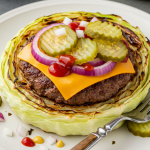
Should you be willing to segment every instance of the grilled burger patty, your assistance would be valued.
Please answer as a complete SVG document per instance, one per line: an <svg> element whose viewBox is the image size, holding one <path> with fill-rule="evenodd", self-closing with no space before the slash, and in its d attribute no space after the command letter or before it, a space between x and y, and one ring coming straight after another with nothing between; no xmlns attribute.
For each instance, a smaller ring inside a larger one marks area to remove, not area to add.
<svg viewBox="0 0 150 150"><path fill-rule="evenodd" d="M102 101L105 101L114 95L119 91L119 89L123 88L128 82L130 80L131 74L123 74L117 75L108 79L101 81L86 88L67 100L65 100L57 88L52 81L41 72L41 71L34 67L30 64L24 61L21 61L20 65L20 69L21 69L25 77L29 82L29 84L30 88L36 92L39 96L43 96L47 97L51 100L55 101L57 103L63 103L71 105L78 105L90 103L94 103Z"/></svg>

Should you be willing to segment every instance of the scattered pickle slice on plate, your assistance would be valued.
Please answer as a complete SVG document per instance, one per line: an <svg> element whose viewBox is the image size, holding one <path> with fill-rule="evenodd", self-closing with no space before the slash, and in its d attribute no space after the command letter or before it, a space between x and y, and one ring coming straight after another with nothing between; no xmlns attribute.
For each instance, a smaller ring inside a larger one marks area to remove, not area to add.
<svg viewBox="0 0 150 150"><path fill-rule="evenodd" d="M129 121L127 121L127 126L129 131L136 136L146 137L150 137L150 121L146 123L137 123Z"/></svg>
<svg viewBox="0 0 150 150"><path fill-rule="evenodd" d="M51 56L59 56L57 55L63 54L67 52L72 50L76 45L77 41L77 36L75 32L69 27L66 25L57 25L59 26L55 26L49 29L42 34L39 40L39 45L42 50L47 54ZM66 34L58 36L56 36L55 31L59 29L62 29L60 28L65 28L66 32Z"/></svg>
<svg viewBox="0 0 150 150"><path fill-rule="evenodd" d="M96 41L98 47L98 51L97 56L98 57L103 60L105 61L109 61L120 62L125 59L128 52L128 50L125 44L121 40L117 42L113 42L101 40L95 39L93 40Z"/></svg>
<svg viewBox="0 0 150 150"><path fill-rule="evenodd" d="M121 29L116 26L113 26L113 24L108 22L94 21L96 22L91 22L86 26L85 30L85 34L86 34L91 37L93 38L106 40L110 41L114 42L112 41L117 41L121 40L122 34L122 33Z"/></svg>
<svg viewBox="0 0 150 150"><path fill-rule="evenodd" d="M72 51L73 52L68 53L71 55L76 59L75 64L76 64L80 65L89 61L95 60L93 59L96 57L97 53L97 46L96 42L88 38L84 39L86 38L81 38L77 40L79 41L78 42L76 46Z"/></svg>

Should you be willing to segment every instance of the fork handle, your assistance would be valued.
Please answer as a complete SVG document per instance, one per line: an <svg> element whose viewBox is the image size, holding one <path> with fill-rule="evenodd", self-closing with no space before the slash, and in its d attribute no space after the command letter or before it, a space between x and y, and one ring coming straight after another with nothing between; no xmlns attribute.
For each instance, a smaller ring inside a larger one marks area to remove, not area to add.
<svg viewBox="0 0 150 150"><path fill-rule="evenodd" d="M70 150L88 150L92 148L102 137L101 136L94 133L93 133L88 136L82 141L77 145Z"/></svg>
<svg viewBox="0 0 150 150"><path fill-rule="evenodd" d="M104 129L102 128L98 128L98 129L97 133L93 133L91 134L77 145L70 150L89 150L98 142L103 138L101 137L105 137L106 136L108 132L112 131L115 126L122 121L126 120L130 120L129 119L128 117L125 117L121 115L121 116L118 117L106 125L105 124Z"/></svg>

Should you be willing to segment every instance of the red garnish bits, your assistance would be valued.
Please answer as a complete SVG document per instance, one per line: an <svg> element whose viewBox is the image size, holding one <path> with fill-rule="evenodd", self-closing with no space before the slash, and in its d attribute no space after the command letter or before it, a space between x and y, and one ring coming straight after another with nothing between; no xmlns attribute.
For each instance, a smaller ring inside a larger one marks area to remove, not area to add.
<svg viewBox="0 0 150 150"><path fill-rule="evenodd" d="M54 75L52 76L62 77L66 76L70 74L71 74L72 70L72 66L74 65L75 59L73 56L69 55L60 55L58 61L59 62L56 62L50 65L49 70L50 74Z"/></svg>
<svg viewBox="0 0 150 150"><path fill-rule="evenodd" d="M122 40L126 46L128 48L129 48L129 44L124 40L122 38Z"/></svg>
<svg viewBox="0 0 150 150"><path fill-rule="evenodd" d="M92 71L94 68L95 67L90 64L84 64L83 68L88 71Z"/></svg>
<svg viewBox="0 0 150 150"><path fill-rule="evenodd" d="M73 30L75 31L76 29L76 27L77 29L80 23L78 22L71 22L68 26Z"/></svg>
<svg viewBox="0 0 150 150"><path fill-rule="evenodd" d="M79 27L75 29L78 30L83 30L84 32L85 28L86 27L81 26L77 26Z"/></svg>
<svg viewBox="0 0 150 150"><path fill-rule="evenodd" d="M31 147L35 146L35 144L31 138L27 137L26 137L24 138L23 138L21 142L24 146Z"/></svg>
<svg viewBox="0 0 150 150"><path fill-rule="evenodd" d="M84 26L79 26L80 24L80 22L72 22L68 25L72 30L76 31L77 30L83 30L84 32L85 28ZM93 39L85 34L84 35L85 38L88 38Z"/></svg>

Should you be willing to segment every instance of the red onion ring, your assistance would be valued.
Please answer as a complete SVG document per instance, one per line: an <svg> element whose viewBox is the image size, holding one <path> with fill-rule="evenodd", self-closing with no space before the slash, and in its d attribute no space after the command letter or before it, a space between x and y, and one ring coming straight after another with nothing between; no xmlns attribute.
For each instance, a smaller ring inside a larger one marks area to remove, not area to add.
<svg viewBox="0 0 150 150"><path fill-rule="evenodd" d="M98 20L96 17L93 17L91 21L89 22L94 22Z"/></svg>
<svg viewBox="0 0 150 150"><path fill-rule="evenodd" d="M93 67L95 68L91 71L88 71L83 68L82 66L74 65L72 68L72 72L76 73L77 74L89 76L98 76L103 75L109 72L115 67L117 63L115 62L109 61L104 64L100 66L96 67Z"/></svg>
<svg viewBox="0 0 150 150"><path fill-rule="evenodd" d="M99 66L104 64L106 62L104 60L100 60L100 58L96 58L92 61L88 61L87 64L90 64L95 67ZM85 63L81 65L82 66L84 66Z"/></svg>
<svg viewBox="0 0 150 150"><path fill-rule="evenodd" d="M0 112L0 122L6 121L5 120L3 114Z"/></svg>
<svg viewBox="0 0 150 150"><path fill-rule="evenodd" d="M38 47L38 41L41 35L46 31L54 26L63 25L65 24L61 23L55 23L53 24L52 24L40 30L36 35L33 40L31 47L31 52L34 58L41 63L49 66L50 64L57 61L58 59L54 57L51 57L41 52L39 48Z"/></svg>

